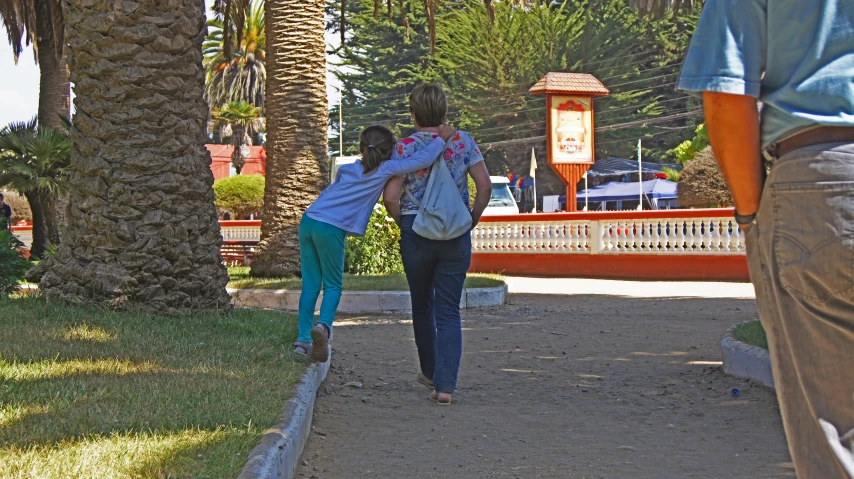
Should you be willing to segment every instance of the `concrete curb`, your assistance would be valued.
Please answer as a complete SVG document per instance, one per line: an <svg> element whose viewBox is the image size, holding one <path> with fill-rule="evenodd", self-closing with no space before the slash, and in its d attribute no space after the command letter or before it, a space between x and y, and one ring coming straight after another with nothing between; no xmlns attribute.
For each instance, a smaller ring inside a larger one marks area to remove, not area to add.
<svg viewBox="0 0 854 479"><path fill-rule="evenodd" d="M342 313L377 313L406 312L411 311L411 303L408 291L344 291L337 312ZM291 311L298 311L300 291L287 290L241 289L227 289L236 308L269 309ZM470 288L463 291L460 305L461 309L495 306L499 306L505 304L508 287L504 285L490 288ZM318 299L317 307L319 307L322 297Z"/></svg>
<svg viewBox="0 0 854 479"><path fill-rule="evenodd" d="M293 479L300 457L309 436L317 390L327 375L331 361L331 357L324 363L314 363L310 365L280 418L280 422L267 431L249 455L248 460L237 479Z"/></svg>
<svg viewBox="0 0 854 479"><path fill-rule="evenodd" d="M721 348L724 372L737 377L757 381L771 388L775 388L769 352L761 347L751 346L735 339L732 334L738 323L728 329L721 342Z"/></svg>

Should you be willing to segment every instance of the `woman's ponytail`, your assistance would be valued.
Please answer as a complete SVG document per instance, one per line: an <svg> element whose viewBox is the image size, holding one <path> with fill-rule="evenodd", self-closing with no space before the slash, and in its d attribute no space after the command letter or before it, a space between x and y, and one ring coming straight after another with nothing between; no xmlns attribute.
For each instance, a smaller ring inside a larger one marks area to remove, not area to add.
<svg viewBox="0 0 854 479"><path fill-rule="evenodd" d="M360 138L359 148L362 159L362 164L364 173L368 173L374 170L391 157L395 142L395 138L392 132L383 126L377 125L369 127L362 131Z"/></svg>

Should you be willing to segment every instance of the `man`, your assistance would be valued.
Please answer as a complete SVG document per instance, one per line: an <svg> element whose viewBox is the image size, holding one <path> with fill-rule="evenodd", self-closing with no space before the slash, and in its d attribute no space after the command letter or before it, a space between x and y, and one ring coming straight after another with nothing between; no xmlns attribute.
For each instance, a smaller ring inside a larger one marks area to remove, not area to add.
<svg viewBox="0 0 854 479"><path fill-rule="evenodd" d="M767 332L777 393L794 466L800 478L823 479L854 477L854 456L851 451L854 440L854 0L707 0L684 64L678 89L703 92L706 120L710 141L734 197L737 221L746 232L748 258L761 320ZM763 103L759 114L756 99Z"/></svg>
<svg viewBox="0 0 854 479"><path fill-rule="evenodd" d="M5 199L4 195L0 192L0 230L5 230L10 229L11 225L11 221L12 211L10 206L5 203Z"/></svg>

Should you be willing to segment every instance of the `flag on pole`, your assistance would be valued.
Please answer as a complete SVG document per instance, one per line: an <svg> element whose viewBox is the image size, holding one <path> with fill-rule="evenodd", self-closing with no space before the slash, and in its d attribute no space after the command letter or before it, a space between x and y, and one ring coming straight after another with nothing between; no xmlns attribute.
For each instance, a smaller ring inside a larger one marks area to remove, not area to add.
<svg viewBox="0 0 854 479"><path fill-rule="evenodd" d="M535 148L532 148L531 164L530 167L529 175L533 180L533 190L534 204L533 213L537 213L537 203L536 180L536 174L535 172L537 168L535 152Z"/></svg>
<svg viewBox="0 0 854 479"><path fill-rule="evenodd" d="M529 176L533 178L537 177L536 176L535 172L537 168L535 152L535 149L532 148L531 164L530 165Z"/></svg>

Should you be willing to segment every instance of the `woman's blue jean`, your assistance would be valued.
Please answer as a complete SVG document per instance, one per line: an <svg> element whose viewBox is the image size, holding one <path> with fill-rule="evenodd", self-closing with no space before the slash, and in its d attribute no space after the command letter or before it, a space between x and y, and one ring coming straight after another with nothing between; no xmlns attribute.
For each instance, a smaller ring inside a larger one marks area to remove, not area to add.
<svg viewBox="0 0 854 479"><path fill-rule="evenodd" d="M414 214L402 218L400 248L411 297L414 333L422 374L434 381L436 392L455 392L462 351L462 340L460 304L465 278L471 262L471 238L469 233L455 239L443 241L430 240L417 235L412 229Z"/></svg>

